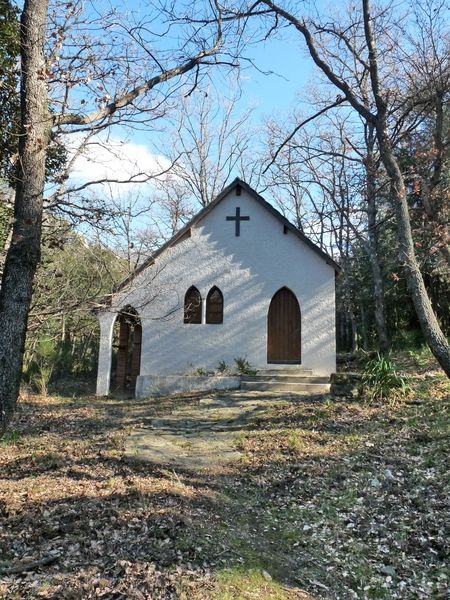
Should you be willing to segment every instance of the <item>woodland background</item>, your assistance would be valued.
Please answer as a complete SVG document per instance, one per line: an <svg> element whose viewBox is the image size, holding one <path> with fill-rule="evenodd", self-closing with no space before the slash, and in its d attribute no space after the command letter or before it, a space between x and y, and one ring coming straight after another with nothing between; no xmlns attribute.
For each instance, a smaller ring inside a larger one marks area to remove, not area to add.
<svg viewBox="0 0 450 600"><path fill-rule="evenodd" d="M237 175L246 180L343 267L337 282L337 340L339 352L419 349L424 343L403 270L388 179L377 148L373 127L351 111L320 76L308 87L308 115L303 108L280 117L275 114L255 128L248 125L252 106L243 108L238 83L225 96L207 77L186 90L171 90L150 113L144 113L141 125L160 128L159 145L165 139L162 163L121 181L84 181L71 177L79 158L91 146L108 147L108 137L96 139L92 129L77 139L76 150L62 129L53 136L47 158L46 193L41 259L36 278L28 325L23 380L43 392L51 384L70 379L91 380L95 376L98 334L94 310L119 282ZM450 262L448 225L450 214L450 115L448 101L450 92L448 6L432 0L420 0L401 17L390 4L379 18L379 38L390 53L383 67L397 106L394 148L404 176L416 254L430 299L445 335L450 336ZM0 270L10 244L19 133L19 12L9 0L0 0L0 177ZM348 37L334 35L334 45L324 41L321 49L347 79L350 73L364 98L365 68L362 59L346 49L358 47L358 27L348 27ZM70 22L81 30L81 4L65 4L65 21L56 16L63 5L53 7L50 16L53 57L70 37ZM101 46L87 65L78 66L80 80L95 82L95 103L105 102L108 57ZM323 36L353 22L349 6L322 28ZM236 51L223 68L238 69ZM58 66L71 73L72 64L61 59ZM402 39L396 44L394 32L402 32ZM166 19L175 18L166 6Z"/></svg>
<svg viewBox="0 0 450 600"><path fill-rule="evenodd" d="M449 598L448 470L450 346L450 194L450 50L448 2L437 0L326 3L259 0L254 2L182 1L25 0L23 6L0 0L0 593L1 599L151 598L170 600L278 599L283 600ZM236 176L242 177L342 266L337 285L338 372L330 393L318 396L261 395L258 408L238 391L223 395L149 399L95 398L91 393L97 362L98 330L94 312L118 283ZM189 470L160 461L155 465L126 450L136 429L163 433L178 415L180 456L189 456L193 431L217 425L228 428L241 458L223 467ZM311 80L288 105L282 77L274 77L262 117L244 95L246 82L255 72L269 74L274 42L295 77L310 63ZM233 408L239 401L254 412L231 419L216 407Z"/></svg>

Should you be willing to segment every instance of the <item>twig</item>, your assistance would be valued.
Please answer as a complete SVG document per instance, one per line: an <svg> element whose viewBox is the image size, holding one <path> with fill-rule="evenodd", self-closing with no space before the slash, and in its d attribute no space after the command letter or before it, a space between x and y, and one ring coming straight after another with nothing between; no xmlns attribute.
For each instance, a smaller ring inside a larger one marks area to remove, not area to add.
<svg viewBox="0 0 450 600"><path fill-rule="evenodd" d="M231 548L227 547L228 548L225 548L220 552L214 555L214 559L215 559L226 553L230 553L234 554L239 557L241 556L241 553Z"/></svg>
<svg viewBox="0 0 450 600"><path fill-rule="evenodd" d="M309 117L296 126L289 136L280 144L273 156L271 160L268 164L263 171L264 175L272 165L273 165L282 149L289 143L299 130L312 120L314 120L329 110L338 106L347 100L339 96L338 96L335 102L331 104L320 110L313 115Z"/></svg>
<svg viewBox="0 0 450 600"><path fill-rule="evenodd" d="M31 571L35 570L40 567L49 565L55 562L59 559L59 555L45 557L39 560L28 562L22 562L7 568L1 569L0 574L3 575L19 574L24 572Z"/></svg>
<svg viewBox="0 0 450 600"><path fill-rule="evenodd" d="M172 469L172 471L176 479L180 485L183 485L178 475L174 469Z"/></svg>
<svg viewBox="0 0 450 600"><path fill-rule="evenodd" d="M329 592L330 588L324 584L321 583L316 580L310 580L310 583L315 586L323 589Z"/></svg>

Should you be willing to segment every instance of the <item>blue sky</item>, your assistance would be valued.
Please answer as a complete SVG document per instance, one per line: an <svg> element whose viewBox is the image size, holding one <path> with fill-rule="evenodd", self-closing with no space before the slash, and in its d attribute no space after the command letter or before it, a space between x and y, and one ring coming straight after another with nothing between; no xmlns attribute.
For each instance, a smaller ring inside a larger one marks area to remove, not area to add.
<svg viewBox="0 0 450 600"><path fill-rule="evenodd" d="M313 81L317 71L311 59L307 55L303 41L293 28L283 30L282 39L273 37L265 42L252 45L246 49L245 56L255 63L256 68L245 61L240 62L242 67L239 73L242 95L239 101L238 112L244 112L251 105L253 126L258 127L272 117L276 117L282 120L294 109L307 104L307 88ZM228 86L234 86L238 71L227 71L227 76L220 67L211 69L212 80L218 90L223 90L226 95ZM134 134L134 141L145 144L145 133L137 130Z"/></svg>
<svg viewBox="0 0 450 600"><path fill-rule="evenodd" d="M250 105L253 108L249 125L252 129L260 127L272 117L280 121L287 120L288 115L294 108L299 108L306 99L308 84L315 79L316 73L313 63L307 55L303 40L293 28L283 28L281 33L270 37L267 41L251 44L245 50L245 55L255 63L257 69L242 60L242 70L227 70L221 67L212 67L210 71L212 80L217 90L224 90L225 96L228 87L235 87L235 78L240 76L241 95L237 109L238 113L247 111ZM166 167L160 159L164 157L164 151L167 141L156 122L156 128L151 127L125 130L118 125L110 131L111 138L107 140L105 134L101 140L101 147L93 148L91 155L77 160L76 169L71 179L76 184L106 177L117 178L126 180L131 171L138 172L148 169L149 172L159 173ZM117 0L111 0L118 7L132 11L137 9L139 0L132 0L128 3ZM124 195L127 191L127 186L119 185L115 192L119 195ZM174 43L176 38L165 40L165 44ZM106 151L109 146L115 148L111 155ZM123 154L119 147L122 139L127 143L122 145ZM258 139L255 137L255 152L258 147ZM96 186L96 193L102 195L102 191ZM155 160L158 166L162 164L162 168L155 167ZM305 107L304 113L308 113L309 109ZM101 3L109 0L98 0Z"/></svg>
<svg viewBox="0 0 450 600"><path fill-rule="evenodd" d="M316 71L311 60L307 55L303 41L297 33L291 28L283 28L281 35L277 38L273 36L266 42L252 45L246 51L246 55L251 58L262 71L272 71L267 75L251 67L245 68L242 73L242 89L243 93L241 101L243 110L250 104L256 107L254 115L256 119L274 114L283 114L302 100L302 94L309 80L313 78ZM108 5L116 6L121 10L125 9L132 12L140 10L140 0L111 0ZM317 0L315 4L319 6L324 10L325 4L324 0ZM305 9L310 2L300 2L300 9ZM22 8L24 0L16 0L17 5ZM216 80L220 81L220 76L213 76Z"/></svg>
<svg viewBox="0 0 450 600"><path fill-rule="evenodd" d="M244 98L256 102L259 106L258 113L262 116L274 113L283 113L299 103L307 85L314 73L314 67L311 60L306 56L299 37L293 31L285 30L283 39L270 39L265 43L250 47L247 54L253 58L257 66L264 71L270 71L274 74L266 75L253 68L245 72L248 77L248 81L243 81Z"/></svg>
<svg viewBox="0 0 450 600"><path fill-rule="evenodd" d="M311 60L307 55L303 41L293 28L283 28L282 33L271 37L265 42L254 43L245 48L245 56L255 63L257 69L242 59L240 70L229 70L222 67L213 67L209 70L213 84L220 93L221 89L226 96L228 88L234 88L238 75L240 79L241 96L237 108L238 114L252 107L250 127L257 128L264 124L271 116L284 121L294 107L298 108L306 97L307 84L313 79L315 70ZM138 129L125 132L117 126L112 133L116 139L124 139L135 145L143 145L148 147L149 152L156 152L162 155L165 141L164 137L154 130ZM137 6L138 0L134 0L126 5L132 12ZM124 6L122 2L116 2L117 6ZM151 145L149 137L156 143ZM136 153L133 147L132 154Z"/></svg>

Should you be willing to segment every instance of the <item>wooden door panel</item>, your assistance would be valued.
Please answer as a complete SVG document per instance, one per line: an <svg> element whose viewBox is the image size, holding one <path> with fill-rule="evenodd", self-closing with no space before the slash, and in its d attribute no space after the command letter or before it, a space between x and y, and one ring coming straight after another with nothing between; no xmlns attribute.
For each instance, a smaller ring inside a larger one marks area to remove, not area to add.
<svg viewBox="0 0 450 600"><path fill-rule="evenodd" d="M142 341L142 329L138 315L131 314L131 309L126 313L120 313L117 320L119 327L119 339L117 349L117 357L115 373L115 387L116 391L134 391L137 377L140 372L141 349Z"/></svg>
<svg viewBox="0 0 450 600"><path fill-rule="evenodd" d="M116 387L119 389L123 389L125 385L127 365L128 343L129 331L129 327L121 315L119 318L119 342L117 355L116 376Z"/></svg>
<svg viewBox="0 0 450 600"><path fill-rule="evenodd" d="M269 308L268 317L268 336L267 359L268 363L293 364L299 364L301 361L301 320L300 309L296 296L287 288L281 288L273 297Z"/></svg>
<svg viewBox="0 0 450 600"><path fill-rule="evenodd" d="M134 390L136 385L136 381L137 377L140 373L141 346L142 338L142 329L140 324L136 324L134 328L133 337L133 345L131 359L130 388Z"/></svg>

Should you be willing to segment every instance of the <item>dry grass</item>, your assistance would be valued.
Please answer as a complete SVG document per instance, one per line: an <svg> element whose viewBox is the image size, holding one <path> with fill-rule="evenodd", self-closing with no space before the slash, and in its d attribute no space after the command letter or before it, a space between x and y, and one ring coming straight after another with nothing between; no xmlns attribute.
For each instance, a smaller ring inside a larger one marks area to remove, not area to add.
<svg viewBox="0 0 450 600"><path fill-rule="evenodd" d="M192 474L166 470L123 458L124 438L132 428L171 411L176 403L196 401L192 399L147 403L108 400L31 397L22 401L10 433L0 443L0 596L9 600L22 598L187 599L426 598L447 597L449 585L445 563L448 551L448 433L449 385L438 375L413 380L413 400L393 408L331 398L289 399L258 414L249 428L237 433L237 443L244 452L244 459L226 471ZM47 558L49 563L26 572L31 563Z"/></svg>

